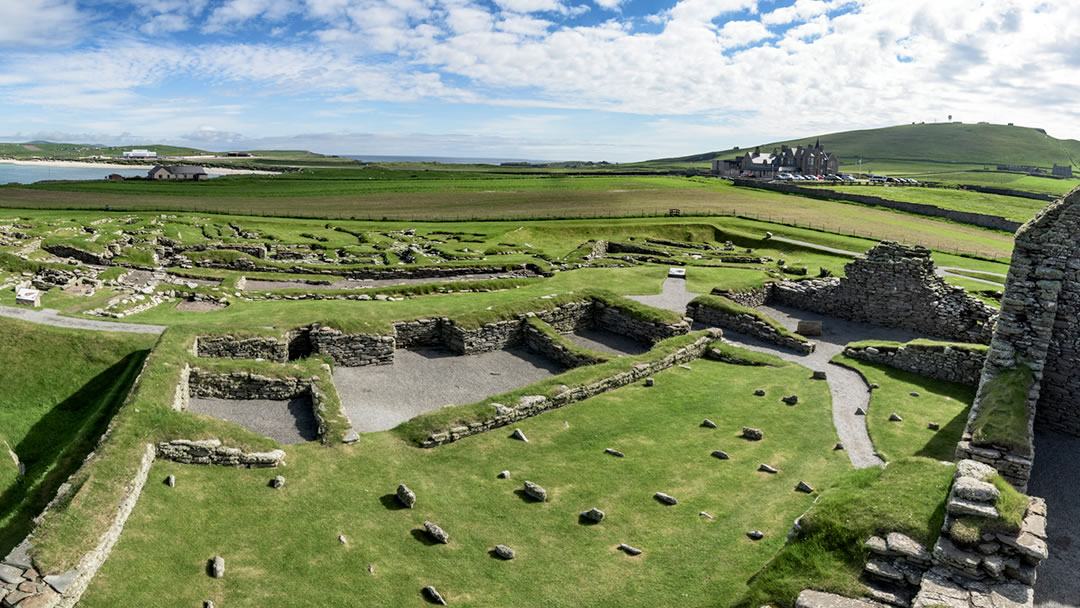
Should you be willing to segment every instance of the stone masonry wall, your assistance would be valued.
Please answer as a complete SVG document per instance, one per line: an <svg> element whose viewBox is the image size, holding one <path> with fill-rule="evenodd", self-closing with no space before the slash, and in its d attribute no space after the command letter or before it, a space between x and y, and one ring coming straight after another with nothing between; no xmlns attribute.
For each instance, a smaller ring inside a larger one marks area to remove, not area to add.
<svg viewBox="0 0 1080 608"><path fill-rule="evenodd" d="M195 349L196 355L200 357L224 358L259 359L277 362L286 362L289 358L288 345L286 341L268 337L257 337L238 339L230 335L216 335L214 336L201 336L196 338Z"/></svg>
<svg viewBox="0 0 1080 608"><path fill-rule="evenodd" d="M184 464L205 464L249 468L273 468L284 464L286 453L282 450L274 450L270 452L244 452L240 449L222 446L221 442L215 439L192 441L181 439L156 444L156 456Z"/></svg>
<svg viewBox="0 0 1080 608"><path fill-rule="evenodd" d="M943 339L988 345L998 312L935 275L931 253L927 248L883 241L868 251L865 257L854 260L845 266L846 277L794 282L784 281L776 284L772 291L772 300L778 303L835 317L882 326L900 328Z"/></svg>
<svg viewBox="0 0 1080 608"><path fill-rule="evenodd" d="M615 307L608 306L601 302L594 302L596 326L609 331L627 336L648 345L652 345L662 340L675 336L689 334L690 324L685 321L673 324L653 323L636 319L624 314Z"/></svg>
<svg viewBox="0 0 1080 608"><path fill-rule="evenodd" d="M604 362L604 358L591 356L581 353L573 352L564 345L553 340L550 335L526 323L523 327L523 341L530 350L539 353L569 369Z"/></svg>
<svg viewBox="0 0 1080 608"><path fill-rule="evenodd" d="M974 387L978 385L986 355L985 351L978 349L971 349L943 344L937 345L906 344L897 347L889 346L849 346L843 351L845 356L861 360L885 365L905 371L924 376Z"/></svg>
<svg viewBox="0 0 1080 608"><path fill-rule="evenodd" d="M430 448L452 442L554 409L565 406L637 381L676 365L687 363L701 357L710 343L720 338L723 333L718 329L712 329L709 334L699 338L689 345L655 362L638 364L629 370L621 372L587 385L571 388L551 398L537 395L523 397L515 407L508 407L501 404L493 404L494 410L489 418L462 426L453 427L444 431L434 433L421 443L421 447Z"/></svg>
<svg viewBox="0 0 1080 608"><path fill-rule="evenodd" d="M419 346L438 346L443 344L443 327L450 320L443 318L435 319L419 319L394 323L396 346L400 348L407 348Z"/></svg>
<svg viewBox="0 0 1080 608"><path fill-rule="evenodd" d="M311 342L313 354L327 355L333 359L335 364L346 367L356 367L370 365L380 365L393 363L395 347L395 337L390 335L364 334L351 334L317 324L312 326L309 336Z"/></svg>
<svg viewBox="0 0 1080 608"><path fill-rule="evenodd" d="M734 291L726 289L713 288L711 294L725 297L740 305L752 308L757 308L766 305L772 298L772 294L775 283L769 282L758 288L746 291Z"/></svg>
<svg viewBox="0 0 1080 608"><path fill-rule="evenodd" d="M734 314L706 305L698 303L691 303L687 309L688 316L696 321L710 326L719 327L752 336L767 342L804 354L809 354L814 352L816 346L813 342L802 340L783 333L753 314L746 313Z"/></svg>
<svg viewBox="0 0 1080 608"><path fill-rule="evenodd" d="M192 368L189 375L190 396L201 398L212 398L246 400L286 400L295 398L309 391L311 387L311 380L291 377L285 378L274 378L244 371L225 373L206 372L197 368Z"/></svg>
<svg viewBox="0 0 1080 608"><path fill-rule="evenodd" d="M1044 209L1017 232L1011 264L1002 301L1001 316L983 372L983 385L1002 371L1025 364L1033 371L1034 381L1028 392L1028 408L1034 423L1074 435L1080 435L1080 244L1076 241L1080 231L1080 189L1074 189L1071 193ZM981 402L982 389L975 403Z"/></svg>

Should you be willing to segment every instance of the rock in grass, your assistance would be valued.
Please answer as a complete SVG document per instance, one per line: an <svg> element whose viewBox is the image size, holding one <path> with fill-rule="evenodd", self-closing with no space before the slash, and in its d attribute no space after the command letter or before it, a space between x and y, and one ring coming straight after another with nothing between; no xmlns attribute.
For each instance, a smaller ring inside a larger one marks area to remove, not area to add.
<svg viewBox="0 0 1080 608"><path fill-rule="evenodd" d="M221 578L224 576L225 564L224 558L220 556L216 556L212 559L211 570L211 574L213 578Z"/></svg>
<svg viewBox="0 0 1080 608"><path fill-rule="evenodd" d="M931 430L936 431L940 429L940 425L938 423L934 422L929 422L928 425L928 429Z"/></svg>
<svg viewBox="0 0 1080 608"><path fill-rule="evenodd" d="M656 499L668 505L676 505L678 502L676 498L666 494L662 492L657 492L653 495Z"/></svg>
<svg viewBox="0 0 1080 608"><path fill-rule="evenodd" d="M595 522L601 522L605 517L604 512L599 510L600 509L592 508L580 514L583 519Z"/></svg>
<svg viewBox="0 0 1080 608"><path fill-rule="evenodd" d="M717 428L717 425L712 421L706 418L702 422L700 426L707 428L713 428L713 429Z"/></svg>
<svg viewBox="0 0 1080 608"><path fill-rule="evenodd" d="M645 379L644 384L646 387L650 387L654 386L655 382L653 378L650 377Z"/></svg>
<svg viewBox="0 0 1080 608"><path fill-rule="evenodd" d="M811 379L816 380L827 380L827 375L826 371L820 370L816 370L812 372Z"/></svg>
<svg viewBox="0 0 1080 608"><path fill-rule="evenodd" d="M494 551L497 556L502 559L507 560L513 560L516 554L514 550L508 546L502 545L496 545Z"/></svg>
<svg viewBox="0 0 1080 608"><path fill-rule="evenodd" d="M833 450L845 450L844 446L842 442L839 441L834 445Z"/></svg>
<svg viewBox="0 0 1080 608"><path fill-rule="evenodd" d="M743 427L742 432L742 437L751 440L761 440L763 437L763 432L759 429L748 427Z"/></svg>
<svg viewBox="0 0 1080 608"><path fill-rule="evenodd" d="M910 396L914 397L918 397L921 395L917 392L913 391L909 393Z"/></svg>
<svg viewBox="0 0 1080 608"><path fill-rule="evenodd" d="M763 463L759 465L758 471L774 474L778 473L777 469L767 464Z"/></svg>
<svg viewBox="0 0 1080 608"><path fill-rule="evenodd" d="M807 493L812 493L815 491L813 487L803 481L800 481L795 488L796 491Z"/></svg>
<svg viewBox="0 0 1080 608"><path fill-rule="evenodd" d="M165 485L166 485L171 488L175 487L176 481L175 475L170 474L165 480Z"/></svg>
<svg viewBox="0 0 1080 608"><path fill-rule="evenodd" d="M755 390L753 394L756 396L762 397L766 395L766 391L763 389L761 389L760 388Z"/></svg>
<svg viewBox="0 0 1080 608"><path fill-rule="evenodd" d="M609 454L621 458L625 456L621 451L615 450L611 448L606 448L604 453Z"/></svg>
<svg viewBox="0 0 1080 608"><path fill-rule="evenodd" d="M278 475L271 479L269 483L270 488L279 489L283 487L285 482L285 477Z"/></svg>
<svg viewBox="0 0 1080 608"><path fill-rule="evenodd" d="M889 417L889 421L897 422L901 422L903 420L901 416L894 412L895 413L891 413Z"/></svg>
<svg viewBox="0 0 1080 608"><path fill-rule="evenodd" d="M531 498L537 501L544 502L547 500L547 494L544 488L530 481L524 481L524 493Z"/></svg>
<svg viewBox="0 0 1080 608"><path fill-rule="evenodd" d="M634 556L640 555L643 552L639 549L623 543L619 545L618 549L623 551L629 555Z"/></svg>
<svg viewBox="0 0 1080 608"><path fill-rule="evenodd" d="M339 543L343 544L347 544L347 540L345 536L343 535L339 535L338 538Z"/></svg>
<svg viewBox="0 0 1080 608"><path fill-rule="evenodd" d="M875 390L880 388L880 385L877 383L873 383L869 384L869 390Z"/></svg>
<svg viewBox="0 0 1080 608"><path fill-rule="evenodd" d="M215 608L214 602L211 600L205 600L204 603L204 608Z"/></svg>
<svg viewBox="0 0 1080 608"><path fill-rule="evenodd" d="M715 450L710 454L714 457L723 460L728 460L729 456L726 452L719 450Z"/></svg>
<svg viewBox="0 0 1080 608"><path fill-rule="evenodd" d="M527 437L524 434L519 428L516 428L512 434L511 438L520 440L527 443L528 441Z"/></svg>
<svg viewBox="0 0 1080 608"><path fill-rule="evenodd" d="M403 484L400 484L396 491L396 498L403 506L410 509L414 508L416 500L415 493Z"/></svg>
<svg viewBox="0 0 1080 608"><path fill-rule="evenodd" d="M423 525L427 533L436 541L443 544L448 544L449 540L448 534L435 524L429 521L425 521Z"/></svg>
<svg viewBox="0 0 1080 608"><path fill-rule="evenodd" d="M510 478L511 475L509 470L505 470L501 472L500 472L497 477L501 479L506 479Z"/></svg>
<svg viewBox="0 0 1080 608"><path fill-rule="evenodd" d="M783 402L788 405L796 405L798 402L798 395L791 395L782 398Z"/></svg>
<svg viewBox="0 0 1080 608"><path fill-rule="evenodd" d="M704 511L700 511L702 512L699 512L699 516L702 516L707 518L711 520L715 519L712 515Z"/></svg>
<svg viewBox="0 0 1080 608"><path fill-rule="evenodd" d="M760 540L764 535L762 531L758 530L752 530L747 532L747 536L753 540Z"/></svg>
<svg viewBox="0 0 1080 608"><path fill-rule="evenodd" d="M423 588L422 594L430 601L439 605L447 605L447 603L438 591L432 586L427 586Z"/></svg>

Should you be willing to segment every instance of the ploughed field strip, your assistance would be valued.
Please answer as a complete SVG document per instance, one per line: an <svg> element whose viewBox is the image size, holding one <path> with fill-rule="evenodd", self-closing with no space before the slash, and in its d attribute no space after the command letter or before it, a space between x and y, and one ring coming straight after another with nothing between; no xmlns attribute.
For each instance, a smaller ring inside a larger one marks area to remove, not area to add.
<svg viewBox="0 0 1080 608"><path fill-rule="evenodd" d="M237 424L261 435L271 438L284 445L299 443L318 439L318 425L313 412L311 399L307 394L287 400L249 399L194 398L189 400L186 410L195 413L208 415Z"/></svg>
<svg viewBox="0 0 1080 608"><path fill-rule="evenodd" d="M525 348L515 348L472 355L458 355L444 348L427 347L395 350L393 364L361 367L335 367L334 380L344 408L356 431L365 432L388 430L420 414L456 404L468 404L542 380L565 370L560 364Z"/></svg>

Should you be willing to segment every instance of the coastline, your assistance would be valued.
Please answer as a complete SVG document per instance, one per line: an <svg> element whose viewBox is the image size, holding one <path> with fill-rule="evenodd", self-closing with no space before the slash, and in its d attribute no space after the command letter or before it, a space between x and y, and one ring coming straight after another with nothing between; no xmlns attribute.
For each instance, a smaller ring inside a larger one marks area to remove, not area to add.
<svg viewBox="0 0 1080 608"><path fill-rule="evenodd" d="M20 166L32 166L66 168L90 168L136 170L144 168L148 171L156 164L125 165L105 162L101 163L82 161L27 160L5 159L0 159L0 164L8 164ZM217 167L206 167L207 173L219 175L277 175L281 172L259 170L227 168ZM202 166L197 163L191 163L196 166Z"/></svg>

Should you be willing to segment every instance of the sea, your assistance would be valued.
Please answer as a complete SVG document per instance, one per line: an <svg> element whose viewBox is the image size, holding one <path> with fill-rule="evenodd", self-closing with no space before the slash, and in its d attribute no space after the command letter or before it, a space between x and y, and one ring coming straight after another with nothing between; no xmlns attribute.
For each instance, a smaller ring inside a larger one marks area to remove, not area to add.
<svg viewBox="0 0 1080 608"><path fill-rule="evenodd" d="M116 169L100 167L73 167L17 165L4 163L0 163L0 185L12 183L28 184L40 181L55 180L83 181L104 180L108 175L117 174L127 177L145 177L151 167L147 166L135 169ZM208 171L211 178L218 176Z"/></svg>
<svg viewBox="0 0 1080 608"><path fill-rule="evenodd" d="M344 155L341 157L368 162L434 162L446 164L487 164L498 165L504 163L534 163L538 164L547 163L553 161L534 160L515 158L454 157L426 156L398 156L376 155Z"/></svg>
<svg viewBox="0 0 1080 608"><path fill-rule="evenodd" d="M116 173L126 177L145 176L150 167L135 169L115 169L91 167L52 167L17 165L0 163L0 184L16 183L27 184L47 180L104 180L108 175Z"/></svg>

